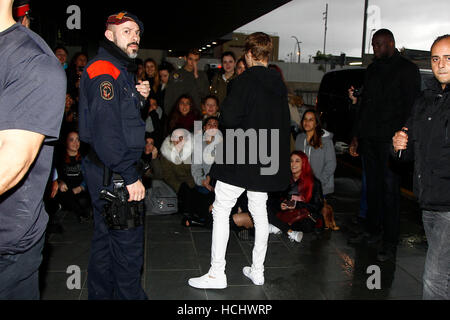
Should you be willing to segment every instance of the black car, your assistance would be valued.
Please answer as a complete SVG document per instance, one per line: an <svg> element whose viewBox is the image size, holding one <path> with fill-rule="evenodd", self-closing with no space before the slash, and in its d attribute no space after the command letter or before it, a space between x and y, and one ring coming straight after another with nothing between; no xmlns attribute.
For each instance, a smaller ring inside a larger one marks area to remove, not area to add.
<svg viewBox="0 0 450 320"><path fill-rule="evenodd" d="M357 109L357 105L352 105L348 95L348 90L351 86L361 91L364 79L365 68L361 67L351 67L353 68L342 69L328 72L323 77L318 91L316 108L321 115L321 119L323 127L334 134L334 142L341 141L346 143L350 143L352 136L352 129ZM424 80L433 76L431 70L420 70L422 81L422 90L424 86Z"/></svg>

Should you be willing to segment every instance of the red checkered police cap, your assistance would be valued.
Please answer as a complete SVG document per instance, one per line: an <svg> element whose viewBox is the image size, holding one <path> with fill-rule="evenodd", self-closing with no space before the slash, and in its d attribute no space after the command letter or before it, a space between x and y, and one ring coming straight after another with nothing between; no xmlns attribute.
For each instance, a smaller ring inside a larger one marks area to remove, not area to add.
<svg viewBox="0 0 450 320"><path fill-rule="evenodd" d="M106 27L111 24L115 25L119 25L128 21L132 21L138 24L140 31L140 35L142 36L144 30L144 26L142 22L134 15L128 12L124 11L108 16L106 23Z"/></svg>

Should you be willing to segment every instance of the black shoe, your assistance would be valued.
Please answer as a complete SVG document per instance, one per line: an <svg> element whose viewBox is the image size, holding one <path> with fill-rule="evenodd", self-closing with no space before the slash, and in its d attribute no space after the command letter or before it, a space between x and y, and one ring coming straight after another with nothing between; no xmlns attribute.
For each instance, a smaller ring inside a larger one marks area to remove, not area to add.
<svg viewBox="0 0 450 320"><path fill-rule="evenodd" d="M394 261L395 261L396 255L396 249L391 247L387 248L383 248L378 251L376 259L381 262L385 262L389 260Z"/></svg>
<svg viewBox="0 0 450 320"><path fill-rule="evenodd" d="M206 224L204 220L205 219L197 219L193 217L183 216L181 224L186 227L195 226L199 226L204 227Z"/></svg>

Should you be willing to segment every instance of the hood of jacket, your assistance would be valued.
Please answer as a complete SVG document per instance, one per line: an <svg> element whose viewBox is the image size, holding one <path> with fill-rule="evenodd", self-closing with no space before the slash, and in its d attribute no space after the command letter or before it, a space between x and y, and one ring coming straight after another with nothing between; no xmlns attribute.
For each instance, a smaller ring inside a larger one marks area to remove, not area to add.
<svg viewBox="0 0 450 320"><path fill-rule="evenodd" d="M311 153L314 148L307 143L307 136L304 132L297 135L296 141L299 141L304 148L305 151L304 151L308 158L310 157ZM334 134L324 129L321 130L323 130L322 139L322 144L325 142L323 141L328 139L332 141L333 135Z"/></svg>
<svg viewBox="0 0 450 320"><path fill-rule="evenodd" d="M174 164L178 165L183 163L187 164L191 164L191 157L193 150L193 138L191 133L184 131L185 133L183 142L175 146L171 141L171 135L167 136L161 146L161 152L164 157L168 160Z"/></svg>
<svg viewBox="0 0 450 320"><path fill-rule="evenodd" d="M273 69L262 66L254 66L245 71L249 77L256 80L263 89L264 90L271 92L279 96L287 96L287 89L285 84L279 72Z"/></svg>

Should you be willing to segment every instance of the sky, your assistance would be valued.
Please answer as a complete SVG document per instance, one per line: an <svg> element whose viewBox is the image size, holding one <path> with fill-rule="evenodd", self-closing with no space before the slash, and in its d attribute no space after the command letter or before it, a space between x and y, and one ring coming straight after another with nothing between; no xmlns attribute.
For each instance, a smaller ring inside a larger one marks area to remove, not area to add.
<svg viewBox="0 0 450 320"><path fill-rule="evenodd" d="M279 60L290 62L289 54L296 54L296 41L292 36L297 37L300 42L301 62L308 62L310 55L314 56L319 49L323 53L325 23L323 14L328 2L328 15L325 54L339 55L344 52L347 56L361 57L363 24L364 0L293 0L288 3L257 19L239 28L234 31L248 33L260 31L275 35L280 36L279 55ZM366 46L365 52L373 52L369 40L371 29L387 28L393 32L396 42L396 47L423 50L429 50L432 43L437 36L450 33L450 0L369 0Z"/></svg>

